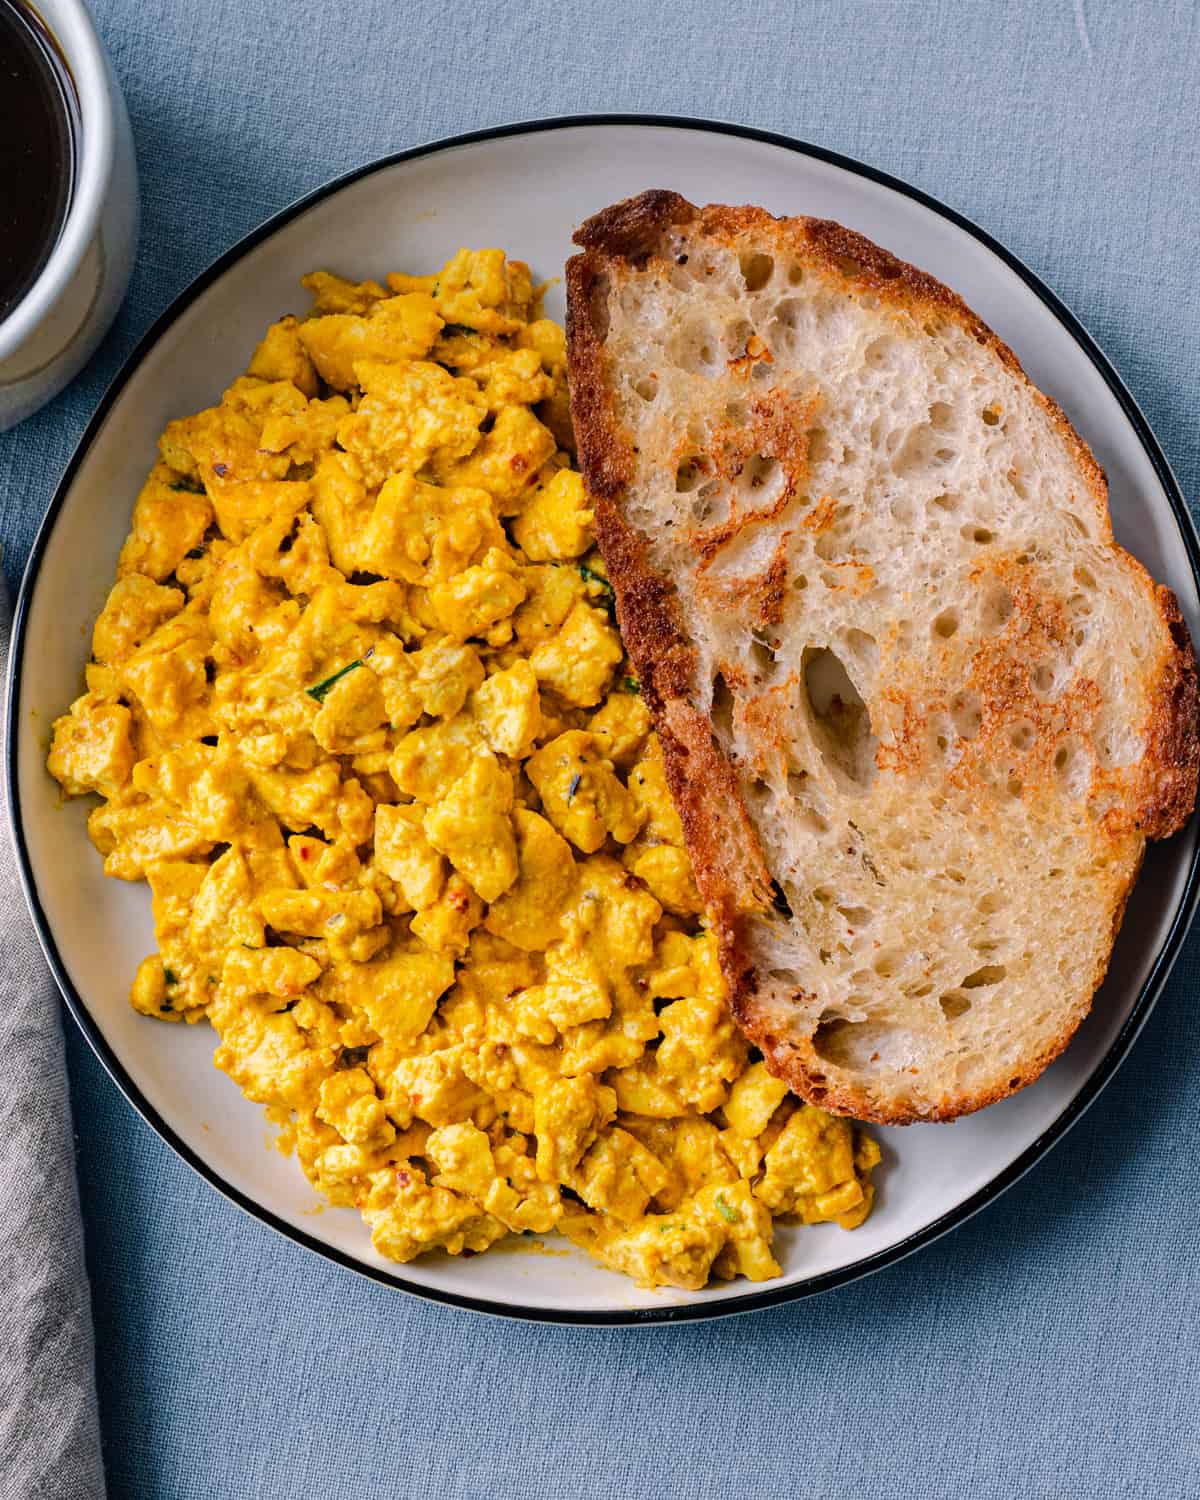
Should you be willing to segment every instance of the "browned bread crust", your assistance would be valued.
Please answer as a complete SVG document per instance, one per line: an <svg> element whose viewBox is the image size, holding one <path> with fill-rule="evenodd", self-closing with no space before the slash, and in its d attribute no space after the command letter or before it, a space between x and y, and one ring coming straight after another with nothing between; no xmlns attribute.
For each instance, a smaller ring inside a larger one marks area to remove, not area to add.
<svg viewBox="0 0 1200 1500"><path fill-rule="evenodd" d="M698 882L719 937L735 1015L775 1072L802 1096L831 1110L888 1123L953 1118L999 1099L1032 1081L1066 1047L1106 970L1111 943L1106 936L1077 1003L1066 1008L1059 1030L1041 1036L1004 1075L926 1095L865 1087L848 1068L833 1067L817 1032L793 1026L786 1008L765 997L766 980L753 955L761 924L786 905L735 765L714 730L715 707L698 677L700 655L681 609L676 580L653 562L650 536L628 518L629 497L640 471L635 435L619 409L607 338L614 291L638 278L666 278L688 242L744 252L748 245L814 270L834 285L915 318L954 324L993 356L1028 393L1060 436L1095 507L1099 536L1113 549L1104 474L1057 404L1030 385L1012 351L947 287L836 222L807 218L776 219L756 207L694 206L674 192L652 191L606 209L585 223L575 237L583 252L567 262L567 320L572 409L581 466L595 506L598 537L617 596L619 623L662 739L668 780L681 814ZM1110 778L1116 803L1101 816L1097 860L1112 863L1097 903L1114 938L1148 838L1163 838L1183 826L1194 805L1200 756L1196 661L1176 600L1130 559L1132 586L1150 589L1165 628L1136 775ZM811 412L751 399L738 420L709 435L715 470L733 476L750 452L782 459L788 480L774 512L794 498L806 475ZM1024 678L997 654L990 669L981 650L974 681L996 725L1010 725L1019 713L1046 718ZM897 707L902 730L876 752L883 768L918 778L928 725L915 699ZM1000 558L993 571L1004 578L1023 628L1054 634L1061 626ZM763 570L748 619L766 630L782 616L783 550L777 571ZM734 689L747 689L750 732L769 755L775 740L767 693L752 691L731 665ZM707 561L746 520L735 515L725 526L693 534L701 579ZM963 796L981 794L983 779L975 783L969 754L956 784ZM824 524L819 503L803 526ZM715 584L707 605L722 608Z"/></svg>

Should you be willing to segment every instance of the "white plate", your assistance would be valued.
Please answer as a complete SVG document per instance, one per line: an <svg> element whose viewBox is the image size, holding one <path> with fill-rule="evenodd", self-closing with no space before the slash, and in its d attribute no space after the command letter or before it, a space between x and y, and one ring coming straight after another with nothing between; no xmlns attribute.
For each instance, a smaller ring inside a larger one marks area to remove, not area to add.
<svg viewBox="0 0 1200 1500"><path fill-rule="evenodd" d="M66 473L35 546L19 602L11 677L7 760L15 828L29 899L48 956L77 1021L127 1097L180 1154L233 1200L310 1248L410 1291L490 1311L583 1322L677 1319L739 1310L820 1290L886 1264L964 1219L1018 1177L1075 1120L1111 1075L1140 1029L1181 943L1196 891L1196 827L1151 852L1128 912L1110 974L1090 1017L1062 1060L1019 1096L956 1124L885 1131L880 1204L866 1225L850 1235L834 1227L780 1231L781 1279L762 1287L739 1281L696 1294L644 1291L552 1242L551 1255L500 1248L478 1258L433 1257L400 1268L376 1255L357 1213L323 1207L297 1167L272 1150L263 1114L212 1067L210 1030L154 1025L131 1011L126 995L136 964L154 945L147 888L106 879L85 833L85 805L63 805L43 763L50 722L79 691L91 624L107 593L133 501L167 420L211 404L250 357L258 332L283 312L306 305L297 278L316 266L356 277L436 267L460 245L501 245L547 279L560 277L574 227L593 211L647 187L675 188L696 201L754 202L777 212L827 215L855 228L950 284L1015 349L1034 381L1060 400L1109 473L1116 533L1177 595L1194 636L1200 636L1196 539L1166 462L1127 392L1082 329L1028 271L974 227L900 183L814 148L727 127L609 118L551 122L469 137L403 154L338 181L276 217L217 262L158 320L110 390ZM555 283L547 307L562 317L561 285Z"/></svg>

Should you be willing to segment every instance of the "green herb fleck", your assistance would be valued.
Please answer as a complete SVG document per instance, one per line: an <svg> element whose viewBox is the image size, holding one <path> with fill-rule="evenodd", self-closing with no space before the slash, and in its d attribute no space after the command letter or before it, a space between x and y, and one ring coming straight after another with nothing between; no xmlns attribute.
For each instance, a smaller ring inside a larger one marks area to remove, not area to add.
<svg viewBox="0 0 1200 1500"><path fill-rule="evenodd" d="M342 678L352 671L364 665L360 659L356 659L338 670L325 679L306 689L307 694L319 702L323 702L330 689Z"/></svg>
<svg viewBox="0 0 1200 1500"><path fill-rule="evenodd" d="M467 337L473 334L476 331L466 325L454 323L446 323L442 330L442 337L452 337L456 336Z"/></svg>
<svg viewBox="0 0 1200 1500"><path fill-rule="evenodd" d="M572 776L568 787L567 798L568 803L572 801L579 788L581 781L581 773L577 773Z"/></svg>
<svg viewBox="0 0 1200 1500"><path fill-rule="evenodd" d="M641 695L641 684L637 677L630 675L626 675L620 679L618 685L620 690L624 692L636 695Z"/></svg>
<svg viewBox="0 0 1200 1500"><path fill-rule="evenodd" d="M740 1223L741 1215L729 1205L723 1194L717 1194L715 1200L716 1207L722 1218L729 1223Z"/></svg>
<svg viewBox="0 0 1200 1500"><path fill-rule="evenodd" d="M345 1068L360 1067L366 1062L370 1050L366 1045L357 1047L344 1047L340 1055L339 1060L340 1065Z"/></svg>
<svg viewBox="0 0 1200 1500"><path fill-rule="evenodd" d="M195 560L202 559L205 555L206 550L202 545L188 550L185 555L188 559Z"/></svg>
<svg viewBox="0 0 1200 1500"><path fill-rule="evenodd" d="M585 583L597 585L601 591L601 602L611 615L615 612L615 593L609 580L601 574L584 564L579 564L579 572Z"/></svg>
<svg viewBox="0 0 1200 1500"><path fill-rule="evenodd" d="M216 975L211 974L207 976L207 984L213 985L217 984L218 980Z"/></svg>
<svg viewBox="0 0 1200 1500"><path fill-rule="evenodd" d="M173 986L179 983L178 976L169 968L164 968L164 977L165 981L168 986Z"/></svg>
<svg viewBox="0 0 1200 1500"><path fill-rule="evenodd" d="M676 1227L673 1223L664 1223L659 1225L658 1231L660 1234L668 1232L672 1230Z"/></svg>
<svg viewBox="0 0 1200 1500"><path fill-rule="evenodd" d="M164 998L159 1005L160 1012L170 1012L174 1009L172 1001L168 998Z"/></svg>
<svg viewBox="0 0 1200 1500"><path fill-rule="evenodd" d="M172 491L196 494L204 494L203 485L187 476L180 476L170 483L169 487Z"/></svg>

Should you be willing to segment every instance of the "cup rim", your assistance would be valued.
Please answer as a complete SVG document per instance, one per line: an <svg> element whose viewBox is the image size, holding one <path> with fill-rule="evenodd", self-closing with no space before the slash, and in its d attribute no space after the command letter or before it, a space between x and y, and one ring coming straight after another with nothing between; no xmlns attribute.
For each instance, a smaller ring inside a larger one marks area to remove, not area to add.
<svg viewBox="0 0 1200 1500"><path fill-rule="evenodd" d="M114 113L109 88L106 58L93 22L82 0L16 0L35 12L60 46L75 86L79 113L76 176L67 214L55 245L32 286L0 324L0 362L18 350L50 312L71 283L94 236L110 180L115 148Z"/></svg>

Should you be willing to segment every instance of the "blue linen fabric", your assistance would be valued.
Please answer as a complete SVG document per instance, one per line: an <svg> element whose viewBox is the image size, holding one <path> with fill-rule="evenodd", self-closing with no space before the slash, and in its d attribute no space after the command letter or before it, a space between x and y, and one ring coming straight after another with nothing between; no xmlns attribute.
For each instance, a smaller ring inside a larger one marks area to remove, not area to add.
<svg viewBox="0 0 1200 1500"><path fill-rule="evenodd" d="M330 1266L239 1213L182 1165L121 1099L72 1027L68 1035L110 1495L140 1500L541 1496L797 1496L836 1500L897 1496L1182 1497L1200 1494L1200 1251L1195 1192L1200 1036L1192 1010L1200 969L1200 937L1191 941L1133 1056L1078 1130L994 1207L916 1258L833 1295L756 1315L679 1328L587 1330L507 1324L421 1303ZM1097 337L1146 411L1189 499L1200 493L1200 442L1192 412L1200 382L1200 307L1193 290L1200 12L1192 3L1062 0L1056 3L678 0L662 12L639 1L411 1L95 0L97 18L130 102L144 189L143 243L130 296L116 327L84 375L46 411L0 441L0 540L14 585L59 472L107 382L146 325L219 251L291 198L375 156L450 133L566 111L619 110L703 114L790 133L895 172L983 224L1055 288Z"/></svg>

